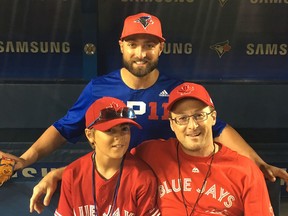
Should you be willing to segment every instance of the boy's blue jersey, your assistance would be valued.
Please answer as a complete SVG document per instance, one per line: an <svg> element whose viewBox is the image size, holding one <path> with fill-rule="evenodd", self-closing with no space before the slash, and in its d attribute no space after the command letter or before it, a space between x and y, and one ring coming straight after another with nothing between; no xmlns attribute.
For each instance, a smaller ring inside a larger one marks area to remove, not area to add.
<svg viewBox="0 0 288 216"><path fill-rule="evenodd" d="M85 126L85 113L89 106L96 100L105 96L115 97L125 102L127 106L133 108L137 116L136 120L143 128L142 130L135 127L131 127L131 137L130 148L133 148L145 140L151 139L175 137L175 135L170 128L166 106L168 101L169 93L177 86L184 81L168 78L167 76L160 74L155 84L146 89L135 90L130 88L123 82L120 74L120 70L117 70L106 75L95 78L90 81L82 92L77 101L64 117L57 121L53 124L63 137L64 137L70 142L76 142L84 132ZM226 124L218 119L215 127L213 129L214 136L219 136Z"/></svg>

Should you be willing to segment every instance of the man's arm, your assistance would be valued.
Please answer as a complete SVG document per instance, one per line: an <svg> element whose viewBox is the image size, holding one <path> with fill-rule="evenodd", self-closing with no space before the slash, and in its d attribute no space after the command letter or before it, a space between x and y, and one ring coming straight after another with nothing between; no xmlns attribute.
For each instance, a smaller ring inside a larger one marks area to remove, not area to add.
<svg viewBox="0 0 288 216"><path fill-rule="evenodd" d="M65 143L66 143L66 139L62 136L54 126L50 126L28 150L24 153L19 158L13 155L6 153L0 151L0 157L5 156L14 159L16 162L14 170L22 169L32 164L53 152L54 151ZM30 200L30 212L36 211L40 214L43 210L44 206L48 206L53 195L57 187L57 183L62 179L62 174L65 167L50 171L33 189L33 194ZM45 198L42 202L42 199L45 194Z"/></svg>
<svg viewBox="0 0 288 216"><path fill-rule="evenodd" d="M44 157L48 155L63 145L67 141L58 131L54 126L50 126L39 138L24 154L19 157L23 163L20 162L18 169L26 167L34 163ZM33 194L30 200L30 212L36 211L39 215L42 212L45 206L48 206L55 191L57 187L58 182L62 179L62 175L64 168L59 168L51 171L35 186L33 190ZM44 200L42 199L45 194Z"/></svg>
<svg viewBox="0 0 288 216"><path fill-rule="evenodd" d="M223 144L242 155L243 155L255 161L258 166L262 163L264 162L260 157L253 149L241 136L236 130L229 125L227 124L225 128L224 128L222 132L219 136L214 138L214 140Z"/></svg>
<svg viewBox="0 0 288 216"><path fill-rule="evenodd" d="M15 170L22 169L32 164L50 154L54 151L60 147L65 143L66 143L66 139L62 136L54 126L50 126L29 149L20 156L20 160L17 160L17 162L15 166Z"/></svg>
<svg viewBox="0 0 288 216"><path fill-rule="evenodd" d="M223 144L242 155L243 155L253 160L259 167L263 173L265 177L266 178L273 182L277 179L275 178L278 177L284 180L286 184L286 190L288 193L288 173L284 170L282 169L268 164L264 161L262 159L245 140L241 137L239 133L229 125L227 124L220 135L220 136L215 138L215 141L217 141Z"/></svg>
<svg viewBox="0 0 288 216"><path fill-rule="evenodd" d="M30 199L30 212L31 214L34 210L35 211L39 214L41 214L44 209L44 207L49 205L52 197L57 187L59 181L62 180L62 175L65 168L66 167L62 167L51 171L33 188L33 193L31 198ZM43 196L45 196L44 198L43 200Z"/></svg>
<svg viewBox="0 0 288 216"><path fill-rule="evenodd" d="M40 137L22 156L18 157L14 155L0 151L0 158L5 157L15 160L15 164L13 168L13 171L18 171L16 170L22 169L32 164L53 152L54 151L65 143L66 143L66 139L62 136L54 126L50 126Z"/></svg>

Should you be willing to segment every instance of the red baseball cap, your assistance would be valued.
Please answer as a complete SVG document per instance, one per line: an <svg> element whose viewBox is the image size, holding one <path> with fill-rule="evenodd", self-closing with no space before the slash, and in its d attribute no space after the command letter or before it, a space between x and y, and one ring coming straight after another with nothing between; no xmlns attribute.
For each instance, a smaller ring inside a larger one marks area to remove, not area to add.
<svg viewBox="0 0 288 216"><path fill-rule="evenodd" d="M142 127L136 122L132 119L135 119L136 117L134 112L133 109L127 107L124 102L118 99L111 97L104 97L97 100L90 106L86 112L85 116L86 120L86 128L90 128L92 127L97 130L104 131L106 131L117 125L125 123L131 124L136 126L141 129Z"/></svg>
<svg viewBox="0 0 288 216"><path fill-rule="evenodd" d="M183 83L172 90L169 96L168 104L167 108L169 112L170 111L174 103L184 98L195 98L202 101L203 102L209 106L215 107L214 106L213 102L206 89L201 85L193 83L186 82L184 83Z"/></svg>
<svg viewBox="0 0 288 216"><path fill-rule="evenodd" d="M164 42L165 40L162 36L162 32L161 23L159 19L155 16L145 13L137 13L139 14L129 16L125 19L121 37L119 38L122 40L126 37L137 34L148 34L156 37L160 39L161 42Z"/></svg>

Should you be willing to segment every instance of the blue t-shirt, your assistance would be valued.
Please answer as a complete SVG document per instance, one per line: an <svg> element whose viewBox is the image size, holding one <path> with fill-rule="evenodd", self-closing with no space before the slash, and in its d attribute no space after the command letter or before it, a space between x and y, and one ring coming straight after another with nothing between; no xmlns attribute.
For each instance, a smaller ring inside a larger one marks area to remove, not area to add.
<svg viewBox="0 0 288 216"><path fill-rule="evenodd" d="M72 108L70 108L65 116L54 123L54 127L59 131L62 136L66 138L70 142L77 142L84 132L85 126L85 113L89 106L96 100L105 96L115 97L125 102L127 106L133 108L137 116L136 121L142 126L142 130L135 127L131 127L131 135L130 148L133 148L145 140L161 138L166 139L171 137L175 137L175 135L170 128L166 106L168 101L169 93L177 86L183 82L182 80L172 79L162 74L160 74L156 83L150 87L146 89L135 90L130 88L123 82L120 74L120 70L115 71L110 73L93 79L89 82ZM226 125L226 123L218 119L213 129L213 136L218 137Z"/></svg>

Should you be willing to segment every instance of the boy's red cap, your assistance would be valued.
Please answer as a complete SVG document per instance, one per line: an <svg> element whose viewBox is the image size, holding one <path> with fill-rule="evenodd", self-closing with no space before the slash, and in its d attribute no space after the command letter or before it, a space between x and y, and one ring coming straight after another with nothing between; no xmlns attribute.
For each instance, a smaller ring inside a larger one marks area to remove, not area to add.
<svg viewBox="0 0 288 216"><path fill-rule="evenodd" d="M175 102L179 101L180 99L187 98L195 98L202 101L203 102L209 106L215 107L214 106L213 102L206 89L201 85L193 83L186 82L184 83L183 83L172 90L169 96L168 104L167 108L169 112L170 111Z"/></svg>
<svg viewBox="0 0 288 216"><path fill-rule="evenodd" d="M118 99L111 97L104 97L97 100L90 106L86 112L85 119L86 117L86 127L87 127L97 119L101 116L100 115L101 111L107 108L112 108L116 111L120 110L122 108L127 107L124 102ZM117 118L106 120L108 121L100 121L98 124L97 122L94 124L90 126L94 128L94 129L102 131L106 131L115 126L120 124L127 123L132 124L138 127L138 129L142 127L136 122L133 119L121 117L117 117Z"/></svg>
<svg viewBox="0 0 288 216"><path fill-rule="evenodd" d="M166 41L165 40L162 36L162 32L161 23L159 19L155 16L145 13L137 13L139 14L129 16L125 19L121 37L119 38L122 40L127 37L132 35L139 34L148 34L157 37L162 42Z"/></svg>

